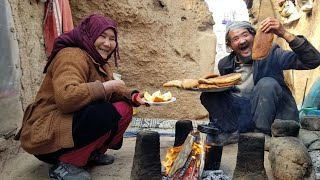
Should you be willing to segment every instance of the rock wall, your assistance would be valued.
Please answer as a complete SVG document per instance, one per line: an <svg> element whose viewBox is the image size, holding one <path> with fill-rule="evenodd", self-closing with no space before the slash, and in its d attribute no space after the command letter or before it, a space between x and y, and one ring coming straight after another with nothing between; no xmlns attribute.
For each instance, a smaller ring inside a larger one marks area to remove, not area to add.
<svg viewBox="0 0 320 180"><path fill-rule="evenodd" d="M200 103L199 98L200 93L182 91L175 88L162 88L162 84L169 80L185 78L196 78L211 71L213 65L215 52L215 38L212 32L212 26L213 22L212 17L205 2L200 0L182 0L178 1L168 0L163 0L127 1L123 0L113 1L95 1L91 3L84 1L80 1L71 0L72 13L76 23L85 15L98 9L99 11L116 20L119 25L119 41L121 62L117 72L122 75L122 79L133 89L139 89L147 91L151 93L159 89L164 92L169 90L178 98L176 102L166 106L145 108L142 107L137 109L137 116L149 118L167 118L180 119L184 118L199 119L205 117L207 113Z"/></svg>
<svg viewBox="0 0 320 180"><path fill-rule="evenodd" d="M15 24L15 30L18 43L19 47L19 52L21 72L21 97L24 109L28 103L32 102L35 96L40 84L43 77L42 70L45 64L46 60L43 35L42 29L42 25L44 14L44 8L43 3L37 4L35 0L20 1L16 0L9 0L10 3Z"/></svg>
<svg viewBox="0 0 320 180"><path fill-rule="evenodd" d="M297 5L297 7L301 16L301 18L296 22L287 27L293 34L297 34L304 35L319 51L320 49L320 25L319 27L320 21L320 1L314 1L313 4L314 5L311 13L307 14L301 11ZM318 69L313 70L301 71L296 71L298 70L293 71L294 86L295 90L295 97L298 103L301 103L303 96L307 78L308 78L308 84L306 94L309 91L312 85L319 76L320 78L320 67L316 68ZM283 47L289 48L286 43L282 43Z"/></svg>
<svg viewBox="0 0 320 180"><path fill-rule="evenodd" d="M151 118L194 119L199 119L207 117L207 112L201 105L199 100L200 92L188 92L173 88L164 88L160 85L169 80L187 78L196 78L213 70L216 38L212 31L213 19L204 0L149 0L137 1L114 0L104 1L100 0L92 1L80 1L70 0L75 25L79 23L80 19L89 14L95 12L102 13L116 20L119 25L119 40L121 60L119 68L115 68L115 72L119 73L130 88L153 92L159 89L164 92L169 90L178 98L176 102L166 106L145 108L141 107L137 109L137 116ZM15 30L19 46L20 65L22 74L21 79L21 97L23 108L33 100L43 77L42 69L46 61L42 28L44 13L44 3L37 4L35 0L22 1L8 0L11 5L15 26ZM300 12L302 16L299 21L287 27L292 33L305 35L313 44L316 48L320 49L319 34L319 2L315 1L313 10L311 14ZM297 102L301 102L305 83L308 77L308 91L311 85L320 74L320 69L313 70L288 72L289 76L293 79L292 84ZM279 17L277 4L272 1L254 0L251 12L255 25L265 17L270 16ZM288 48L287 43L279 42L284 48Z"/></svg>
<svg viewBox="0 0 320 180"><path fill-rule="evenodd" d="M81 1L71 0L70 2L74 24L78 24L81 19L85 16L92 13L101 13L114 19L118 22L119 30L120 64L118 68L114 68L115 72L121 74L122 78L131 89L137 89L145 91L153 92L159 89L164 92L170 90L178 101L166 106L151 107L149 108L141 107L137 109L137 116L149 118L192 119L201 119L207 117L207 113L200 103L199 96L200 92L189 92L172 88L163 88L162 84L168 80L188 78L197 78L212 71L213 67L215 54L216 38L212 31L213 19L204 0L133 0L129 1L123 0L113 0L105 1L101 0L91 1ZM42 28L44 13L44 3L37 4L35 0L21 1L13 0L9 0L12 8L17 33L17 37L19 45L22 73L21 81L22 87L21 93L23 108L33 100L43 77L42 70L46 61Z"/></svg>

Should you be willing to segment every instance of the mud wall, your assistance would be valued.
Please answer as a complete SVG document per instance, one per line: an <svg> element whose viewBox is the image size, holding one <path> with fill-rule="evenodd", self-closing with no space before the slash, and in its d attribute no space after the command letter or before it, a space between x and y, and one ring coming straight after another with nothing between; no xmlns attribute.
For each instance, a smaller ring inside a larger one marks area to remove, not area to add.
<svg viewBox="0 0 320 180"><path fill-rule="evenodd" d="M149 118L192 119L201 119L207 117L207 113L200 103L199 98L200 92L188 92L174 88L163 88L162 84L169 80L187 78L197 78L202 75L206 74L213 70L214 59L215 55L215 44L216 38L212 31L213 19L204 0L136 0L82 1L71 0L70 3L75 26L85 16L92 13L101 13L114 19L118 22L119 28L119 39L120 55L121 59L119 64L119 68L114 68L114 71L122 75L122 78L131 89L135 89L153 92L159 89L164 92L169 90L178 98L176 102L166 106L152 107L149 108L141 107L137 109L137 116ZM42 28L44 13L44 3L37 4L35 0L21 1L13 0L9 0L11 5L14 18L19 46L22 73L21 80L21 96L23 108L33 100L41 82L43 77L42 70L46 61Z"/></svg>

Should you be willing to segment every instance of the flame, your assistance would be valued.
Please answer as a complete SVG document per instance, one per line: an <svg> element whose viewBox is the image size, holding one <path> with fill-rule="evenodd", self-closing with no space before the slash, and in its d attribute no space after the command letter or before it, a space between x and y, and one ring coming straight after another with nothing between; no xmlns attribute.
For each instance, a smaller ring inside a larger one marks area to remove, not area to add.
<svg viewBox="0 0 320 180"><path fill-rule="evenodd" d="M167 151L167 153L165 157L166 157L166 161L162 161L161 163L166 169L166 170L165 174L167 175L173 164L173 163L177 157L179 153L182 148L182 144L181 146L174 147Z"/></svg>
<svg viewBox="0 0 320 180"><path fill-rule="evenodd" d="M196 142L193 143L192 152L192 157L194 160L194 164L191 165L188 169L186 173L187 174L195 176L198 173L193 173L196 172L200 164L200 160L199 155L201 155L203 153L203 149L206 148L210 148L210 146L205 146ZM165 168L165 175L168 175L169 172L181 149L182 149L182 145L180 146L174 147L168 150L166 156L166 161L162 161L161 163Z"/></svg>

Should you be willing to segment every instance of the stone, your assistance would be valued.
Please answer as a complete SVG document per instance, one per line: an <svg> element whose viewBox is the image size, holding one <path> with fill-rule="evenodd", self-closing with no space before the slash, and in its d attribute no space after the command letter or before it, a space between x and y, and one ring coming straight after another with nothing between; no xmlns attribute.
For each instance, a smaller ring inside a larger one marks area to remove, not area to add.
<svg viewBox="0 0 320 180"><path fill-rule="evenodd" d="M314 142L309 146L308 150L311 151L316 150L320 150L320 140L318 140Z"/></svg>
<svg viewBox="0 0 320 180"><path fill-rule="evenodd" d="M233 176L233 179L238 180L244 179L251 180L249 179L256 180L254 179L266 180L268 179L265 171L264 164L264 148L265 138L264 134L260 133L244 133L239 135L238 152L236 166Z"/></svg>
<svg viewBox="0 0 320 180"><path fill-rule="evenodd" d="M275 120L272 125L271 128L272 135L276 137L281 137L290 136L297 137L299 133L300 128L300 124L297 122L293 120L287 120L275 119Z"/></svg>
<svg viewBox="0 0 320 180"><path fill-rule="evenodd" d="M316 141L319 140L319 136L318 136L316 131L311 131L303 129L300 129L300 131L298 137L303 143L305 146L305 147L309 148L310 145Z"/></svg>
<svg viewBox="0 0 320 180"><path fill-rule="evenodd" d="M320 117L318 116L305 116L301 118L301 125L303 129L306 129L312 131L320 131Z"/></svg>
<svg viewBox="0 0 320 180"><path fill-rule="evenodd" d="M316 150L316 151L309 152L309 153L311 157L314 168L316 172L317 179L320 179L320 150Z"/></svg>
<svg viewBox="0 0 320 180"><path fill-rule="evenodd" d="M265 135L265 148L264 146L265 151L269 151L270 144L271 138L271 136L267 135Z"/></svg>
<svg viewBox="0 0 320 180"><path fill-rule="evenodd" d="M192 121L190 120L178 120L175 125L175 138L174 147L181 146L184 142L188 135L193 129Z"/></svg>
<svg viewBox="0 0 320 180"><path fill-rule="evenodd" d="M316 175L312 165L312 161L309 153L305 146L303 145L302 141L295 137L272 137L270 144L269 155L268 157L270 161L272 174L278 180L302 180L300 179L309 180L314 180Z"/></svg>
<svg viewBox="0 0 320 180"><path fill-rule="evenodd" d="M0 153L3 152L8 149L7 146L6 140L4 138L0 138Z"/></svg>
<svg viewBox="0 0 320 180"><path fill-rule="evenodd" d="M161 179L162 176L161 171L160 148L160 136L158 132L150 131L141 131L137 134L135 150L131 174L131 180L157 180Z"/></svg>

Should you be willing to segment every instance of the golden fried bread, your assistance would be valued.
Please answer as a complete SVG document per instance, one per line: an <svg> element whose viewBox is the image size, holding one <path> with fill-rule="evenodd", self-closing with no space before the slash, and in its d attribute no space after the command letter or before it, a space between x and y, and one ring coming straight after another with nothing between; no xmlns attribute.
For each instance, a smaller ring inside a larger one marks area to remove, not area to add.
<svg viewBox="0 0 320 180"><path fill-rule="evenodd" d="M198 89L209 89L218 88L218 86L217 85L209 84L199 84L198 87Z"/></svg>
<svg viewBox="0 0 320 180"><path fill-rule="evenodd" d="M210 80L210 84L221 84L234 83L236 81L241 79L241 74L239 73L232 73L225 75L214 78L207 79Z"/></svg>
<svg viewBox="0 0 320 180"><path fill-rule="evenodd" d="M264 58L268 55L269 52L272 47L272 46L274 35L273 33L265 33L261 31L261 26L257 31L256 35L255 35L253 44L252 53L252 59L255 60L260 60Z"/></svg>
<svg viewBox="0 0 320 180"><path fill-rule="evenodd" d="M173 81L169 81L163 84L164 87L183 87L181 86L182 82L181 80L171 80Z"/></svg>
<svg viewBox="0 0 320 180"><path fill-rule="evenodd" d="M219 86L217 87L221 87L232 86L237 84L241 81L240 80L236 80L236 81L225 83L216 83L215 85Z"/></svg>
<svg viewBox="0 0 320 180"><path fill-rule="evenodd" d="M199 84L197 79L183 79L182 82L181 86L183 87L181 88L187 89L196 88Z"/></svg>
<svg viewBox="0 0 320 180"><path fill-rule="evenodd" d="M212 79L215 79L213 78L207 78L209 79L200 78L198 81L199 84L213 84L213 83Z"/></svg>
<svg viewBox="0 0 320 180"><path fill-rule="evenodd" d="M216 77L220 76L217 74L211 73L206 75L200 78L204 79L207 79Z"/></svg>

